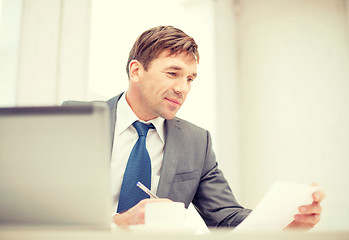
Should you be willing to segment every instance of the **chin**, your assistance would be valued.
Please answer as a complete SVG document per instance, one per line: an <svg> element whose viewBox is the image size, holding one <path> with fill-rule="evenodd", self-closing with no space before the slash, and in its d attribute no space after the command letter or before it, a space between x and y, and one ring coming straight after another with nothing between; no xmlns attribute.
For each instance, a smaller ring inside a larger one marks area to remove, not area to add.
<svg viewBox="0 0 349 240"><path fill-rule="evenodd" d="M165 119L170 120L174 118L175 118L176 115L179 109L180 108L174 108L176 109L170 108L161 108L163 109L158 109L157 113L158 115L159 116Z"/></svg>
<svg viewBox="0 0 349 240"><path fill-rule="evenodd" d="M167 120L170 120L174 118L175 116L176 115L173 115L169 116L164 116L163 118Z"/></svg>
<svg viewBox="0 0 349 240"><path fill-rule="evenodd" d="M177 113L167 113L160 115L161 117L167 120L170 120L174 118L176 114Z"/></svg>

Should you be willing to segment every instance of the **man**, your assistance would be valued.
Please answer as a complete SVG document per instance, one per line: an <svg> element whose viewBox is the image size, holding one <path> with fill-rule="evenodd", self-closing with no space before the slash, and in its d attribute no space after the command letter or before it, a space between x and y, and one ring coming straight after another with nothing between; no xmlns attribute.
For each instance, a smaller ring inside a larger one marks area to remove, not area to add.
<svg viewBox="0 0 349 240"><path fill-rule="evenodd" d="M118 210L113 219L117 225L124 226L144 223L144 205L153 201L171 201L183 202L187 208L191 201L198 210L208 227L235 227L243 221L251 211L239 205L233 195L222 173L218 168L213 150L209 132L175 116L184 102L197 75L197 65L199 61L199 54L195 41L179 29L169 26L161 26L147 30L136 40L130 53L126 68L129 79L129 86L127 91L111 99L107 102L111 110L113 143L111 166L113 197L116 209L120 208L123 188L127 185L125 180L131 159L133 145L140 139L133 124L136 120L155 127L146 131L146 145L151 164L151 191L156 192L160 199L146 199L139 201L129 207ZM320 203L324 197L324 193L320 191L313 194L313 203L309 205L300 207L301 211L287 228L311 228L319 221L321 210Z"/></svg>

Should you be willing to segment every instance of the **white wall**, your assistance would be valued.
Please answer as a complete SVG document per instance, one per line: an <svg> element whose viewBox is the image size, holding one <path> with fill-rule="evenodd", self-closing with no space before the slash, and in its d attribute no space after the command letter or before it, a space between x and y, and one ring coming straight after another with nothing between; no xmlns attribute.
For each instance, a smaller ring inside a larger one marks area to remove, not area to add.
<svg viewBox="0 0 349 240"><path fill-rule="evenodd" d="M46 1L40 0L33 0L29 1L23 1L23 6L21 32L19 57L17 86L16 93L16 105L30 105L55 104L57 100L58 63L59 59L59 49L61 1L59 0Z"/></svg>
<svg viewBox="0 0 349 240"><path fill-rule="evenodd" d="M349 195L347 191L349 180L347 172L349 168L349 73L347 5L341 0L263 0L245 0L239 3L238 27L239 53L240 130L241 158L241 186L244 190L240 198L245 205L253 208L274 180L280 179L304 183L318 182L328 195L324 203L323 221L319 224L319 229L349 229L349 208L347 201Z"/></svg>
<svg viewBox="0 0 349 240"><path fill-rule="evenodd" d="M18 61L19 45L21 22L22 4L22 0L0 0L0 106L12 106L15 104L16 96L16 85L18 65Z"/></svg>
<svg viewBox="0 0 349 240"><path fill-rule="evenodd" d="M216 0L214 9L215 13L215 62L216 74L215 78L216 98L216 106L215 111L217 126L217 141L214 143L216 147L216 155L219 166L224 172L225 177L226 177L235 196L240 200L241 192L241 177L240 150L239 143L240 139L239 122L239 97L240 95L238 87L239 81L238 70L237 40L238 38L236 18L236 4L230 0Z"/></svg>
<svg viewBox="0 0 349 240"><path fill-rule="evenodd" d="M15 105L60 105L63 100L74 98L84 98L86 95L87 81L90 17L90 0L76 0L72 1L56 0L24 0L23 5L19 56L18 65L18 73Z"/></svg>

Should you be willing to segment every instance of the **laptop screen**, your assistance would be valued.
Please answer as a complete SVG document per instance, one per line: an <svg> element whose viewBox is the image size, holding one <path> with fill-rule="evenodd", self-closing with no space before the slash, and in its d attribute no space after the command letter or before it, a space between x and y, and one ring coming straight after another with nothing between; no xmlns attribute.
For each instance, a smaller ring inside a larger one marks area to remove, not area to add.
<svg viewBox="0 0 349 240"><path fill-rule="evenodd" d="M110 134L109 109L103 104L100 103L86 106L25 107L17 108L0 108L0 225L53 226L68 226L102 228L109 228L111 221L111 203L109 167L110 161Z"/></svg>

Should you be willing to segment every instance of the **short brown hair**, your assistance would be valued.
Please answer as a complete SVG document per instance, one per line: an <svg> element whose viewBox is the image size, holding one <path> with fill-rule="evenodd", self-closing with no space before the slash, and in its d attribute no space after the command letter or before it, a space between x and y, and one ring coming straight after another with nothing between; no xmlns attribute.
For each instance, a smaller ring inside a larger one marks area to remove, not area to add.
<svg viewBox="0 0 349 240"><path fill-rule="evenodd" d="M142 64L144 68L147 72L150 62L156 58L165 50L169 50L171 55L179 54L185 52L188 54L192 53L197 63L199 63L199 58L198 47L194 39L183 32L183 31L172 26L159 26L147 30L138 37L133 46L130 52L126 68L126 70L129 77L129 65L132 60L138 60Z"/></svg>

